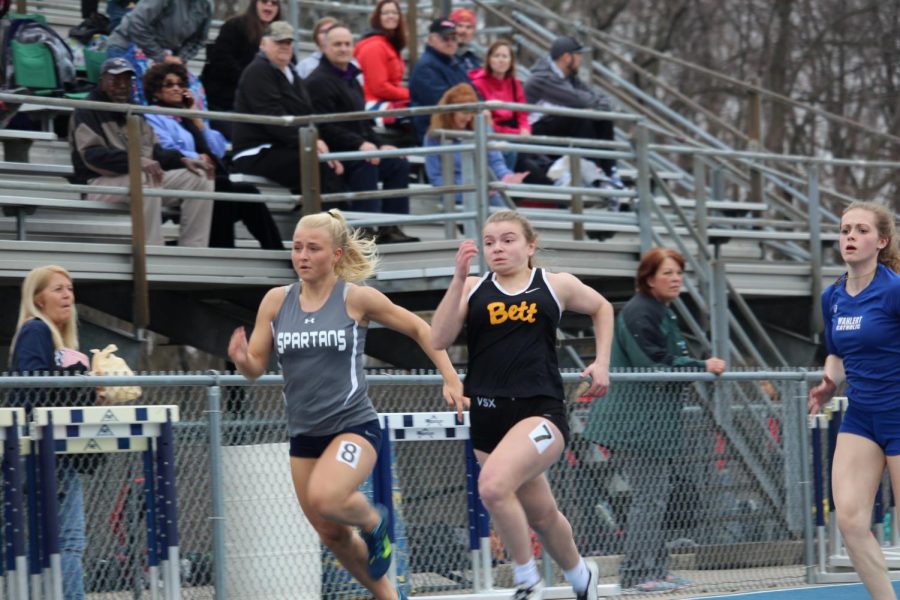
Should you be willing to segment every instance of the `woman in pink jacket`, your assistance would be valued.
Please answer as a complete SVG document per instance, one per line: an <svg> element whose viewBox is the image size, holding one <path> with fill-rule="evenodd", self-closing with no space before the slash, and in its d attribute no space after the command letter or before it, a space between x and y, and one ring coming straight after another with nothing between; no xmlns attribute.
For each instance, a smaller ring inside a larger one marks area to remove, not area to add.
<svg viewBox="0 0 900 600"><path fill-rule="evenodd" d="M485 100L498 100L507 102L526 103L522 83L516 78L515 61L513 54L512 42L504 39L498 39L488 49L484 67L471 70L468 75L480 96ZM504 109L491 110L493 128L495 132L509 134L530 134L531 130L526 112Z"/></svg>
<svg viewBox="0 0 900 600"><path fill-rule="evenodd" d="M369 20L371 28L355 46L354 55L363 73L364 82L363 86L367 110L380 110L394 108L403 108L409 105L409 89L401 84L406 70L401 54L407 43L404 21L400 6L396 0L379 0ZM393 119L385 119L383 123L379 118L378 122L380 126L392 124Z"/></svg>

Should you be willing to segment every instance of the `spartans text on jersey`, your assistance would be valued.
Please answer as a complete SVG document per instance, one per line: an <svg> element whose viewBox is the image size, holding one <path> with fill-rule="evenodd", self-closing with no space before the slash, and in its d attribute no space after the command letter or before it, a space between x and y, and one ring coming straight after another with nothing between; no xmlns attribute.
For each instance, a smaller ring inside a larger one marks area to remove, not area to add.
<svg viewBox="0 0 900 600"><path fill-rule="evenodd" d="M319 348L335 348L339 351L343 351L347 348L345 330L342 329L338 330L330 329L328 330L292 332L286 331L277 333L277 337L276 341L279 354L283 353L287 350L296 349Z"/></svg>

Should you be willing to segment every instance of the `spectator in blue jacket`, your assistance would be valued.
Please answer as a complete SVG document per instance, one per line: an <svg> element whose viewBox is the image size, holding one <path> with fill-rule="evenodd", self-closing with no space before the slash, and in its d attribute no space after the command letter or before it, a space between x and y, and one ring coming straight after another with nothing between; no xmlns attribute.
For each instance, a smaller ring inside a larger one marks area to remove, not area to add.
<svg viewBox="0 0 900 600"><path fill-rule="evenodd" d="M251 184L230 182L229 167L225 160L228 141L222 133L210 127L209 123L199 118L191 119L159 114L147 114L146 119L154 129L163 148L177 151L187 158L203 161L214 175L215 191L219 192L259 194L259 190ZM234 223L240 220L258 241L263 249L284 249L280 233L265 203L215 200L210 230L209 247L235 248ZM188 87L188 71L183 65L174 63L160 63L151 67L144 75L144 89L150 103L171 108L194 108L194 99Z"/></svg>
<svg viewBox="0 0 900 600"><path fill-rule="evenodd" d="M455 23L449 19L443 18L431 22L425 50L413 69L409 80L410 106L435 106L446 91L460 83L471 83L465 70L455 56L458 48L458 43ZM429 126L429 117L424 115L412 119L417 135L421 140Z"/></svg>

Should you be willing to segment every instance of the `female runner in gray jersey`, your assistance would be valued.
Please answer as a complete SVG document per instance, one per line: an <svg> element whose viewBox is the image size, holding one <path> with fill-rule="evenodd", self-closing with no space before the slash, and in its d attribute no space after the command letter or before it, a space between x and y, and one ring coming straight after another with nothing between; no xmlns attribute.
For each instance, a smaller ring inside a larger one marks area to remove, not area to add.
<svg viewBox="0 0 900 600"><path fill-rule="evenodd" d="M609 382L608 370L613 329L613 307L600 294L568 273L550 273L531 266L537 243L535 231L527 219L513 211L499 211L486 220L483 235L485 257L491 272L482 277L468 277L470 262L479 251L472 240L463 241L457 254L454 277L432 320L434 348L448 348L466 323L469 355L465 392L471 396L470 431L477 458L482 467L477 489L513 562L514 600L541 600L542 586L533 555L529 526L537 533L551 557L560 565L578 600L597 600L598 565L582 559L576 547L570 524L558 508L544 473L562 455L568 435L562 385L555 349L555 333L562 311L569 310L591 316L595 332L597 357L580 375L591 378L589 395L605 396Z"/></svg>
<svg viewBox="0 0 900 600"><path fill-rule="evenodd" d="M292 479L301 508L321 539L347 570L379 600L397 600L398 594L385 576L392 558L384 508L372 506L358 488L373 470L382 434L367 389L362 363L368 321L374 321L415 339L437 367L444 380L443 397L460 415L467 406L461 383L446 352L431 349L430 328L424 320L394 304L379 291L353 282L361 282L373 274L376 260L374 242L358 238L337 209L301 218L293 234L292 262L300 281L291 285L271 289L262 300L249 342L243 328L236 329L229 344L229 356L243 375L252 380L263 374L274 349L284 376L284 394L288 420Z"/></svg>

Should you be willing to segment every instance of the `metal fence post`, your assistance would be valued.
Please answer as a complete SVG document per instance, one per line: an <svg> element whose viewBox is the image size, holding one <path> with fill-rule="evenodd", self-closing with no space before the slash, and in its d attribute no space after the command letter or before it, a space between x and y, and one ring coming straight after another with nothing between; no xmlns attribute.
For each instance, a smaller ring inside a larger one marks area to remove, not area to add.
<svg viewBox="0 0 900 600"><path fill-rule="evenodd" d="M319 175L319 164L317 143L318 139L318 133L316 128L308 126L300 128L299 133L300 140L299 147L299 156L301 180L301 201L302 205L301 212L304 216L321 212L321 191Z"/></svg>
<svg viewBox="0 0 900 600"><path fill-rule="evenodd" d="M418 59L418 7L416 1L407 3L406 14L407 38L409 42L407 46L408 58L408 63L411 69L415 65Z"/></svg>
<svg viewBox="0 0 900 600"><path fill-rule="evenodd" d="M577 187L582 187L581 159L579 156L569 155L569 160L571 180L571 185ZM572 214L583 214L584 210L584 204L582 194L572 194L570 210ZM583 240L585 237L585 226L583 222L579 221L573 221L573 240Z"/></svg>
<svg viewBox="0 0 900 600"><path fill-rule="evenodd" d="M211 517L213 552L212 576L215 600L223 600L227 598L225 571L225 537L223 480L222 473L221 388L217 384L207 388L208 411L207 416L209 441L210 477ZM218 372L213 373L218 379Z"/></svg>
<svg viewBox="0 0 900 600"><path fill-rule="evenodd" d="M709 244L707 226L707 212L706 203L707 199L706 180L706 166L700 155L695 155L693 162L693 172L694 186L695 208L696 230L703 246L708 248Z"/></svg>
<svg viewBox="0 0 900 600"><path fill-rule="evenodd" d="M810 317L810 330L817 339L824 326L821 308L823 252L821 236L821 222L819 184L820 167L818 163L810 163L808 167L808 190L807 194L808 208L809 233L810 237L809 247L811 274L811 285L812 313Z"/></svg>
<svg viewBox="0 0 900 600"><path fill-rule="evenodd" d="M132 227L132 238L131 242L132 252L133 278L133 322L136 329L143 330L149 326L149 292L147 278L145 235L143 208L143 171L141 165L141 123L144 118L140 115L128 115L127 120L128 146L127 156L128 162L130 208Z"/></svg>
<svg viewBox="0 0 900 600"><path fill-rule="evenodd" d="M474 150L471 156L471 171L472 179L463 183L475 183L475 207L468 203L465 208L467 211L474 208L476 215L474 224L467 220L466 227L466 237L478 239L488 215L489 205L487 151L487 136L488 124L484 112L480 110L474 116ZM486 268L486 263L483 252L479 252L478 256L479 266L479 272L484 272ZM471 194L465 197L472 198Z"/></svg>
<svg viewBox="0 0 900 600"><path fill-rule="evenodd" d="M749 91L748 96L748 120L747 135L749 139L748 149L752 151L761 151L761 145L762 116L761 97L758 90L754 88ZM759 203L764 201L763 192L763 172L751 166L749 175L750 191L750 201ZM758 84L758 81L754 81L753 84Z"/></svg>
<svg viewBox="0 0 900 600"><path fill-rule="evenodd" d="M454 154L445 153L440 156L441 162L441 172L444 185L450 185L455 184ZM456 195L453 193L445 193L442 197L442 211L446 214L451 214L455 211L456 201ZM444 230L446 239L454 239L456 234L455 229L457 224L453 221L445 221ZM448 143L454 143L453 140L447 140L445 135L441 133L441 144L442 146Z"/></svg>
<svg viewBox="0 0 900 600"><path fill-rule="evenodd" d="M728 295L725 265L724 260L717 256L712 262L711 297L710 313L712 329L712 336L711 345L715 355L729 363L729 340Z"/></svg>
<svg viewBox="0 0 900 600"><path fill-rule="evenodd" d="M816 583L815 530L812 513L810 509L814 505L812 485L813 476L811 467L809 426L806 418L800 418L796 424L795 435L799 440L799 444L802 449L801 455L799 484L802 497L804 545L804 561L807 583ZM805 379L798 384L799 398L789 399L800 406L798 410L801 415L805 415L806 402L809 380ZM818 505L814 507L818 512L823 509L822 505Z"/></svg>
<svg viewBox="0 0 900 600"><path fill-rule="evenodd" d="M649 141L649 134L644 122L638 122L635 129L634 139L635 143L636 163L638 174L637 184L638 200L638 222L640 230L640 243L641 255L652 247L652 205L653 199L650 186L649 159L648 145Z"/></svg>

